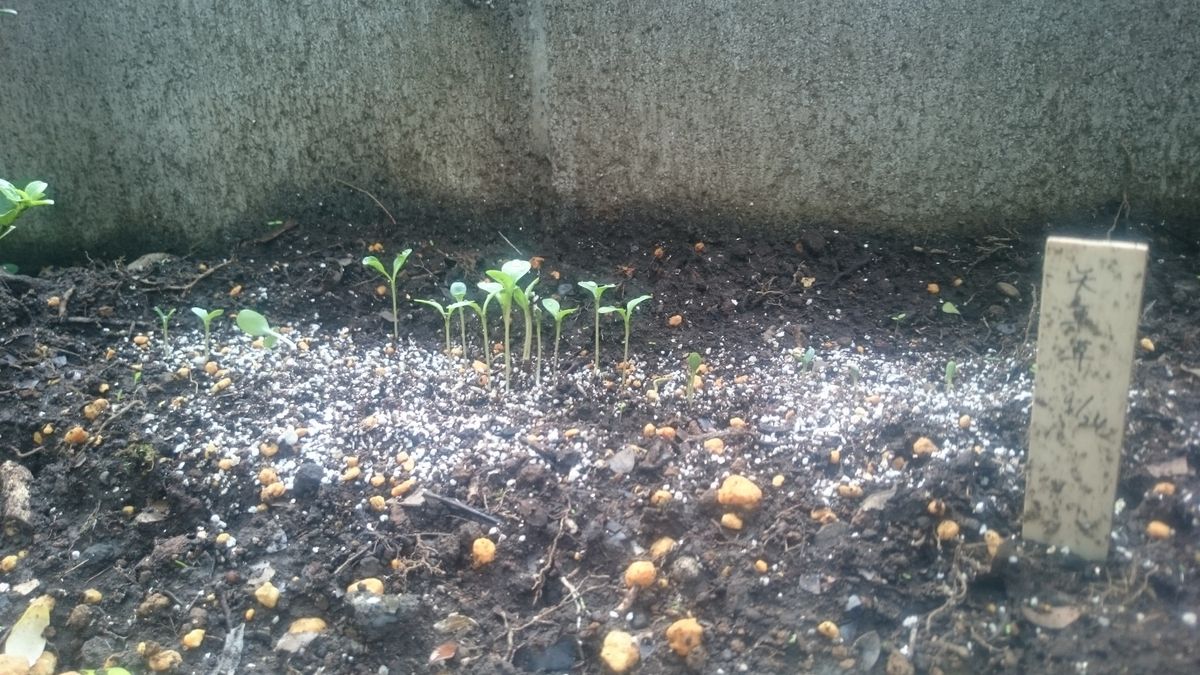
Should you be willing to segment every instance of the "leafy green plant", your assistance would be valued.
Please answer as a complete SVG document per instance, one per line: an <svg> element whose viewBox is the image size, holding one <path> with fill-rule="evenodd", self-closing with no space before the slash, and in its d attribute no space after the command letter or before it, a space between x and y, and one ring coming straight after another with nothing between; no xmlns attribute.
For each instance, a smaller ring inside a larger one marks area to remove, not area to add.
<svg viewBox="0 0 1200 675"><path fill-rule="evenodd" d="M237 313L236 322L241 330L251 336L263 338L263 347L271 349L278 341L282 341L295 349L296 345L290 339L274 330L263 315L253 310L243 309Z"/></svg>
<svg viewBox="0 0 1200 675"><path fill-rule="evenodd" d="M957 372L957 364L955 360L951 360L946 363L944 378L945 390L948 392L952 391L954 386L954 382Z"/></svg>
<svg viewBox="0 0 1200 675"><path fill-rule="evenodd" d="M503 289L502 285L496 282L486 281L480 281L477 285L481 290L485 292L485 297L481 306L476 309L481 319L484 344L485 361L490 368L492 364L492 347L488 337L488 320L490 303L497 298Z"/></svg>
<svg viewBox="0 0 1200 675"><path fill-rule="evenodd" d="M406 249L394 257L390 274L376 256L366 256L362 261L363 265L381 274L389 283L392 306L393 334L395 343L399 341L398 322L398 309L397 282L398 276L412 250Z"/></svg>
<svg viewBox="0 0 1200 675"><path fill-rule="evenodd" d="M224 309L216 309L210 311L200 307L192 307L191 312L199 318L203 324L205 336L205 359L207 360L211 355L211 325L213 320L223 315Z"/></svg>
<svg viewBox="0 0 1200 675"><path fill-rule="evenodd" d="M177 309L173 308L168 312L164 312L157 306L152 308L158 316L160 320L163 339L163 349L164 353L169 353L169 345L168 326L171 318L175 313Z"/></svg>
<svg viewBox="0 0 1200 675"><path fill-rule="evenodd" d="M563 309L555 298L546 298L542 300L542 307L548 312L555 322L554 357L555 366L559 361L559 350L561 335L562 323L566 317L579 311L579 308Z"/></svg>
<svg viewBox="0 0 1200 675"><path fill-rule="evenodd" d="M531 269L530 263L525 260L511 260L504 263L499 270L487 270L486 274L502 287L494 295L500 303L504 330L505 387L508 391L511 386L511 317L514 300L521 289L517 284ZM526 296L525 301L527 306L528 300Z"/></svg>
<svg viewBox="0 0 1200 675"><path fill-rule="evenodd" d="M426 305L436 310L442 316L444 323L445 348L445 352L448 356L451 350L450 333L451 320L453 312L435 300L423 299L415 299L414 302Z"/></svg>
<svg viewBox="0 0 1200 675"><path fill-rule="evenodd" d="M960 312L954 303L947 301L942 301L941 308L941 312L948 314L960 315Z"/></svg>
<svg viewBox="0 0 1200 675"><path fill-rule="evenodd" d="M901 312L891 316L890 319L898 325L908 318L908 312Z"/></svg>
<svg viewBox="0 0 1200 675"><path fill-rule="evenodd" d="M629 342L631 330L631 321L633 310L640 304L646 300L650 299L651 295L642 295L629 300L624 308L613 306L600 307L597 311L602 314L615 313L619 315L622 319L624 324L624 344L623 361L628 363L629 355Z"/></svg>
<svg viewBox="0 0 1200 675"><path fill-rule="evenodd" d="M600 302L603 294L606 290L616 287L612 284L597 285L594 281L581 281L576 284L592 293L594 301L594 370L599 372L600 362L600 328L599 319L601 307Z"/></svg>
<svg viewBox="0 0 1200 675"><path fill-rule="evenodd" d="M19 189L6 180L0 179L0 195L8 203L6 208L0 205L0 224L0 240L15 230L14 222L25 210L36 207L55 204L53 200L45 199L45 191L49 185L42 181L33 181L27 184L24 189Z"/></svg>
<svg viewBox="0 0 1200 675"><path fill-rule="evenodd" d="M702 358L700 354L696 352L690 352L686 359L687 370L686 395L686 400L690 406L694 395L695 386L695 382L702 364Z"/></svg>

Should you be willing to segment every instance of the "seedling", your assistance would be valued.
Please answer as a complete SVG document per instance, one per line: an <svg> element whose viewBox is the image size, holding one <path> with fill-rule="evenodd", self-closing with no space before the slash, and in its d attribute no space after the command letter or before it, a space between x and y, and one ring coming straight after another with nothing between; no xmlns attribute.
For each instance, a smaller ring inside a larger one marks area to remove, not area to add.
<svg viewBox="0 0 1200 675"><path fill-rule="evenodd" d="M633 310L640 304L646 300L650 299L651 295L643 295L629 300L624 308L609 306L599 308L598 312L603 314L614 313L618 314L622 318L624 325L624 344L623 361L628 362L629 356L629 342L631 330L631 320Z"/></svg>
<svg viewBox="0 0 1200 675"><path fill-rule="evenodd" d="M945 389L948 393L953 390L954 382L957 372L957 364L955 360L951 360L946 363L944 377Z"/></svg>
<svg viewBox="0 0 1200 675"><path fill-rule="evenodd" d="M587 290L593 295L594 303L594 370L599 372L600 356L600 331L599 318L601 311L600 301L603 294L607 289L616 287L612 284L597 285L594 281L579 281L578 285Z"/></svg>
<svg viewBox="0 0 1200 675"><path fill-rule="evenodd" d="M534 316L533 323L535 328L536 346L536 356L535 385L540 386L540 376L542 368L542 362L543 350L541 330L541 310L535 302L529 310Z"/></svg>
<svg viewBox="0 0 1200 675"><path fill-rule="evenodd" d="M164 354L169 353L168 330L168 325L171 318L175 313L177 309L173 308L168 312L164 313L157 305L153 309L160 319L163 341L163 346Z"/></svg>
<svg viewBox="0 0 1200 675"><path fill-rule="evenodd" d="M686 399L690 406L693 398L695 387L695 382L702 364L702 358L700 354L696 352L692 352L688 354L686 361L687 368Z"/></svg>
<svg viewBox="0 0 1200 675"><path fill-rule="evenodd" d="M546 298L542 300L542 305L545 309L553 317L555 325L554 360L556 367L559 361L559 351L562 323L565 318L579 311L579 308L562 309L559 302L555 299L551 298Z"/></svg>
<svg viewBox="0 0 1200 675"><path fill-rule="evenodd" d="M815 349L810 346L802 354L798 354L794 350L793 354L794 358L801 364L801 372L807 372L813 368L815 357Z"/></svg>
<svg viewBox="0 0 1200 675"><path fill-rule="evenodd" d="M466 284L460 281L456 281L451 284L450 293L455 302L447 309L453 312L456 307L459 318L461 339L464 359L467 354L467 348L465 322L465 310L467 306L464 302L466 297L467 289Z"/></svg>
<svg viewBox="0 0 1200 675"><path fill-rule="evenodd" d="M850 382L852 386L856 386L859 382L861 375L860 370L857 365L851 364L849 367L849 376Z"/></svg>
<svg viewBox="0 0 1200 675"><path fill-rule="evenodd" d="M238 327L244 332L253 337L262 337L264 348L271 349L278 341L282 341L292 347L297 346L290 339L274 330L263 315L253 310L245 309L238 312L236 319Z"/></svg>
<svg viewBox="0 0 1200 675"><path fill-rule="evenodd" d="M503 289L502 285L496 282L482 281L477 284L479 288L485 292L485 297L479 312L481 320L484 343L485 360L490 369L492 362L492 348L488 336L488 311L491 302L497 298Z"/></svg>
<svg viewBox="0 0 1200 675"><path fill-rule="evenodd" d="M444 323L445 349L445 353L449 354L451 350L450 335L450 328L452 315L452 311L443 306L442 304L434 300L422 299L415 299L414 302L426 305L436 310L442 316Z"/></svg>
<svg viewBox="0 0 1200 675"><path fill-rule="evenodd" d="M535 278L523 289L515 288L513 296L517 306L522 312L524 320L524 328L523 361L528 362L531 354L531 337L533 321L533 312L536 307L536 296L532 291L540 279Z"/></svg>
<svg viewBox="0 0 1200 675"><path fill-rule="evenodd" d="M34 207L54 204L53 200L43 198L48 184L41 181L33 181L27 184L23 190L16 187L6 180L0 179L0 194L8 203L6 207L0 202L0 221L0 240L15 230L14 221L26 210Z"/></svg>
<svg viewBox="0 0 1200 675"><path fill-rule="evenodd" d="M891 316L890 319L898 325L904 321L908 316L908 312L902 312Z"/></svg>
<svg viewBox="0 0 1200 675"><path fill-rule="evenodd" d="M961 315L957 307L951 302L947 301L943 301L941 305L941 312L948 314Z"/></svg>
<svg viewBox="0 0 1200 675"><path fill-rule="evenodd" d="M362 259L362 265L375 270L385 278L389 283L392 302L393 336L396 343L399 339L398 324L398 309L397 282L398 276L412 250L406 249L394 257L390 274L376 256L368 256Z"/></svg>
<svg viewBox="0 0 1200 675"><path fill-rule="evenodd" d="M209 311L199 307L192 307L191 312L199 318L203 323L205 335L205 358L207 361L211 354L211 324L213 320L223 315L224 309L217 309Z"/></svg>
<svg viewBox="0 0 1200 675"><path fill-rule="evenodd" d="M504 344L506 391L511 388L511 351L510 347L511 331L511 315L514 299L521 290L517 285L520 280L532 268L527 260L510 260L502 265L501 270L487 270L486 274L501 286L500 290L494 293L501 306L504 331ZM525 301L527 306L528 299L526 296Z"/></svg>

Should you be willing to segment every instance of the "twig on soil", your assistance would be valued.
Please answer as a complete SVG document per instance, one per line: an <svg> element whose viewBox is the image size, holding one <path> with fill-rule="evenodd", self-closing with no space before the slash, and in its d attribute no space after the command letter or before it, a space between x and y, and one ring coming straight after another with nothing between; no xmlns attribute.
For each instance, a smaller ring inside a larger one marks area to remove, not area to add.
<svg viewBox="0 0 1200 675"><path fill-rule="evenodd" d="M68 304L77 287L73 286L66 290L60 298L57 315L60 320L64 318L66 315Z"/></svg>
<svg viewBox="0 0 1200 675"><path fill-rule="evenodd" d="M511 627L508 622L507 613L501 612L501 616L505 624L508 649L506 660L510 661L515 650L514 641L515 634L522 632L535 624L546 621L548 617L572 602L575 604L577 615L577 624L581 625L582 617L587 608L582 595L604 586L600 584L579 590L569 583L568 578L564 577L559 579L568 590L568 595L558 603L540 612L527 621L515 627Z"/></svg>
<svg viewBox="0 0 1200 675"><path fill-rule="evenodd" d="M1037 295L1037 286L1031 282L1030 286L1031 298L1031 302L1022 344L1023 349L1028 346L1032 329L1034 325L1034 320L1037 313L1038 306Z"/></svg>
<svg viewBox="0 0 1200 675"><path fill-rule="evenodd" d="M397 222L390 212L384 206L372 193L362 188L343 180L336 178L333 179L338 182L366 195L386 214L393 226L397 226Z"/></svg>
<svg viewBox="0 0 1200 675"><path fill-rule="evenodd" d="M442 496L425 489L422 494L454 509L459 510L475 518L498 527L504 523L501 518L474 508L452 498Z"/></svg>
<svg viewBox="0 0 1200 675"><path fill-rule="evenodd" d="M565 528L566 522L570 514L571 507L569 497L562 516L559 520L559 524L557 532L548 551L544 565L539 569L532 587L533 595L532 604L536 606L540 599L541 595L546 579L546 575L553 566L559 540L560 540Z"/></svg>
<svg viewBox="0 0 1200 675"><path fill-rule="evenodd" d="M98 435L111 423L135 407L142 407L142 401L138 400L134 400L114 410L113 414L103 421L94 431L93 436Z"/></svg>
<svg viewBox="0 0 1200 675"><path fill-rule="evenodd" d="M497 233L503 238L505 242L509 244L518 255L524 256L524 254L501 232L497 229Z"/></svg>
<svg viewBox="0 0 1200 675"><path fill-rule="evenodd" d="M850 266L846 269L839 272L828 282L822 285L830 287L834 286L842 279L858 271L869 264L873 260L873 256L868 255Z"/></svg>
<svg viewBox="0 0 1200 675"><path fill-rule="evenodd" d="M930 634L933 620L944 611L953 608L967 596L968 584L964 574L960 571L960 560L962 548L957 548L947 576L955 580L956 587L950 590L946 602L934 610L927 616L925 624L925 631Z"/></svg>
<svg viewBox="0 0 1200 675"><path fill-rule="evenodd" d="M211 275L217 271L227 266L236 261L236 257L232 259L210 267L196 277L190 282L181 286L163 286L161 290L179 291L182 296L186 296L197 283Z"/></svg>

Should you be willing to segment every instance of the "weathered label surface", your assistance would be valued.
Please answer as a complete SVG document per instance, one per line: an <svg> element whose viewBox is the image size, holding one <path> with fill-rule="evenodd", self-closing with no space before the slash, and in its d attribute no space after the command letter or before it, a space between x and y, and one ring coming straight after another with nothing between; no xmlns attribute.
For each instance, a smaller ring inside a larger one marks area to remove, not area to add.
<svg viewBox="0 0 1200 675"><path fill-rule="evenodd" d="M1108 553L1116 483L1123 443L1128 395L1145 272L1147 249L1144 244L1051 237L1046 246L1038 336L1037 371L1029 441L1023 535L1029 539L1066 548L1089 560L1103 560Z"/></svg>

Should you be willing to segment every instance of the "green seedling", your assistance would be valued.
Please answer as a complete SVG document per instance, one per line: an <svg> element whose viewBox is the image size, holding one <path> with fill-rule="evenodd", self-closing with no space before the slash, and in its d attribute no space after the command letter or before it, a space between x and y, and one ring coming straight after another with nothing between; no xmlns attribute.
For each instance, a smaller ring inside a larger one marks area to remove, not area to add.
<svg viewBox="0 0 1200 675"><path fill-rule="evenodd" d="M199 307L192 307L191 312L199 318L203 324L205 336L205 358L207 361L211 354L211 325L213 320L223 315L224 309L207 310Z"/></svg>
<svg viewBox="0 0 1200 675"><path fill-rule="evenodd" d="M511 386L511 316L514 300L521 289L517 284L531 269L530 262L523 260L510 260L502 265L501 270L487 270L486 274L502 287L494 295L500 303L504 330L505 384L506 392ZM526 307L529 299L525 297Z"/></svg>
<svg viewBox="0 0 1200 675"><path fill-rule="evenodd" d="M536 303L531 306L530 311L534 316L533 323L535 328L536 348L536 356L535 385L540 387L540 376L542 369L542 364L543 348L541 330L541 310Z"/></svg>
<svg viewBox="0 0 1200 675"><path fill-rule="evenodd" d="M290 339L272 329L267 320L263 315L253 310L245 309L238 312L236 322L239 328L250 336L262 338L264 348L271 349L278 341L282 341L292 347L297 346Z"/></svg>
<svg viewBox="0 0 1200 675"><path fill-rule="evenodd" d="M555 323L554 360L556 367L559 361L559 350L562 325L563 321L566 317L579 311L579 308L562 309L558 300L551 298L546 298L542 300L542 305L551 316Z"/></svg>
<svg viewBox="0 0 1200 675"><path fill-rule="evenodd" d="M651 295L642 295L627 301L626 306L623 308L613 306L599 307L598 312L602 314L615 313L619 315L622 319L624 324L624 344L623 361L628 363L629 357L629 342L631 330L631 321L633 310L640 304L646 300L650 299Z"/></svg>
<svg viewBox="0 0 1200 675"><path fill-rule="evenodd" d="M362 261L363 265L376 271L384 277L389 283L392 306L393 334L395 343L399 341L398 324L398 309L397 282L398 276L412 250L406 249L394 257L390 274L376 256L366 256Z"/></svg>
<svg viewBox="0 0 1200 675"><path fill-rule="evenodd" d="M19 189L6 180L0 179L0 197L4 197L0 204L0 240L15 230L14 221L26 210L34 207L54 204L53 200L45 199L45 191L49 185L42 181L33 181L27 184L24 189Z"/></svg>
<svg viewBox="0 0 1200 675"><path fill-rule="evenodd" d="M594 301L594 370L598 372L600 364L600 328L599 319L601 307L600 302L602 296L605 291L616 286L612 284L597 285L594 281L579 281L578 285L587 290L592 294Z"/></svg>
<svg viewBox="0 0 1200 675"><path fill-rule="evenodd" d="M686 361L687 368L686 399L690 406L694 395L695 387L695 382L702 364L702 358L700 354L696 352L692 352L688 354Z"/></svg>
<svg viewBox="0 0 1200 675"><path fill-rule="evenodd" d="M485 297L481 307L480 315L483 329L485 360L490 369L492 362L492 347L488 337L488 320L490 303L497 298L498 298L503 289L502 285L496 282L486 281L480 281L477 285L481 290L485 292Z"/></svg>
<svg viewBox="0 0 1200 675"><path fill-rule="evenodd" d="M815 349L810 346L802 353L798 353L797 351L793 351L793 356L801 365L800 372L806 372L812 369L815 359Z"/></svg>
<svg viewBox="0 0 1200 675"><path fill-rule="evenodd" d="M9 14L15 16L18 14L17 10L9 8L0 8L0 13Z"/></svg>
<svg viewBox="0 0 1200 675"><path fill-rule="evenodd" d="M466 283L459 281L451 283L450 292L451 296L455 302L450 305L447 309L451 311L457 310L460 326L460 333L464 359L467 355L467 347L465 321L465 311L467 307L465 303L465 299L467 291Z"/></svg>
<svg viewBox="0 0 1200 675"><path fill-rule="evenodd" d="M451 350L450 333L451 320L453 312L435 300L421 299L415 299L414 302L426 305L436 310L442 317L444 322L445 352L448 356Z"/></svg>
<svg viewBox="0 0 1200 675"><path fill-rule="evenodd" d="M946 363L944 378L945 388L947 392L953 391L954 382L957 372L957 361L951 360Z"/></svg>
<svg viewBox="0 0 1200 675"><path fill-rule="evenodd" d="M523 361L528 362L531 355L531 337L533 322L533 312L536 308L536 296L532 291L540 279L534 278L524 289L516 288L513 293L513 299L523 315L524 325Z"/></svg>
<svg viewBox="0 0 1200 675"><path fill-rule="evenodd" d="M851 364L849 367L849 376L850 382L852 386L856 386L860 380L861 374L860 370L857 365Z"/></svg>
<svg viewBox="0 0 1200 675"><path fill-rule="evenodd" d="M948 314L960 315L960 312L956 306L951 302L947 301L943 301L941 305L941 312Z"/></svg>
<svg viewBox="0 0 1200 675"><path fill-rule="evenodd" d="M163 345L164 353L169 353L169 342L168 327L170 319L175 313L177 309L173 308L168 312L164 312L156 305L153 309L160 319L163 341Z"/></svg>
<svg viewBox="0 0 1200 675"><path fill-rule="evenodd" d="M898 325L904 321L908 316L908 312L902 312L891 316L890 319Z"/></svg>

